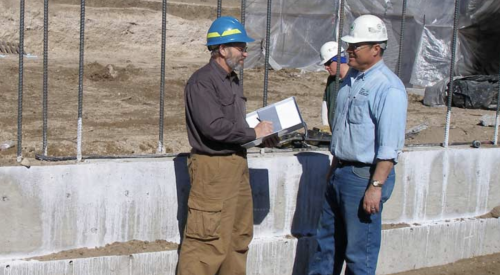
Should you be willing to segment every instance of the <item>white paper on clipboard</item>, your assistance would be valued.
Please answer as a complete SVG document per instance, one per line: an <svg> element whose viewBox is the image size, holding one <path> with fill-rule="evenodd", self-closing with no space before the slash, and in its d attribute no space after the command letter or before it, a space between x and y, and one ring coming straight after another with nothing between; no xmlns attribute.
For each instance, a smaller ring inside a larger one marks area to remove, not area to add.
<svg viewBox="0 0 500 275"><path fill-rule="evenodd" d="M259 123L259 119L262 121L273 121L273 132L271 135L278 134L276 135L281 136L305 127L305 124L300 113L298 106L294 97L292 97L262 108L248 114L247 113L246 120L250 127L254 128ZM261 144L263 137L248 143L241 145L246 148L250 148Z"/></svg>

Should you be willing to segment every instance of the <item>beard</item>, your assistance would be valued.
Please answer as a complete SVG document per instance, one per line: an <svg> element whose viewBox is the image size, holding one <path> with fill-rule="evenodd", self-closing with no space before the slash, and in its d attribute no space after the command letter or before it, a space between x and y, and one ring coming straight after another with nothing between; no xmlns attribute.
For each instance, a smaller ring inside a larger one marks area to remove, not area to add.
<svg viewBox="0 0 500 275"><path fill-rule="evenodd" d="M238 67L240 59L237 57L233 56L233 54L231 53L229 53L225 60L227 65L233 70L234 70Z"/></svg>

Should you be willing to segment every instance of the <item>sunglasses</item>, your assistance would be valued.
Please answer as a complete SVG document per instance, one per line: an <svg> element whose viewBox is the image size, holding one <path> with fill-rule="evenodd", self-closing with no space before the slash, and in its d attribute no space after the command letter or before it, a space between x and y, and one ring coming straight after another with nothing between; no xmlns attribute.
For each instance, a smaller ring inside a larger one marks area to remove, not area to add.
<svg viewBox="0 0 500 275"><path fill-rule="evenodd" d="M372 47L379 43L354 43L352 44L348 44L348 49L350 49L354 51L358 51L362 49L366 46L368 46Z"/></svg>
<svg viewBox="0 0 500 275"><path fill-rule="evenodd" d="M241 47L243 46L239 46L229 43L225 45L227 46L225 47L231 47L236 49L241 53L246 53L248 51L248 47L247 46Z"/></svg>

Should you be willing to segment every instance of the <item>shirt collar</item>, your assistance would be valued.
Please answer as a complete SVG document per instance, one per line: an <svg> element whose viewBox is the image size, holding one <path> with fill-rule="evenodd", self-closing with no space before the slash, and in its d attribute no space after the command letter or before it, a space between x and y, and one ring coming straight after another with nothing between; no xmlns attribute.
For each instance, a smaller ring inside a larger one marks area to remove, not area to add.
<svg viewBox="0 0 500 275"><path fill-rule="evenodd" d="M381 60L367 70L363 72L358 71L356 70L357 73L355 77L357 79L363 79L363 80L374 71L378 70L381 67L385 64L383 60Z"/></svg>
<svg viewBox="0 0 500 275"><path fill-rule="evenodd" d="M221 79L222 81L226 81L224 80L228 79L232 81L236 76L236 74L233 70L229 73L226 72L214 59L210 59L210 64L214 70L217 76L218 75Z"/></svg>

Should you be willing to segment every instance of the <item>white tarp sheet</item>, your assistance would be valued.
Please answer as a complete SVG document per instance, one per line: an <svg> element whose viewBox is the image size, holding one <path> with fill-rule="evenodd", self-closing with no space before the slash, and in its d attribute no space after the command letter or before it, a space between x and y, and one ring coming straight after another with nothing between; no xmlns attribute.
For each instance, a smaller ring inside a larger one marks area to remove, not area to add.
<svg viewBox="0 0 500 275"><path fill-rule="evenodd" d="M319 49L322 44L337 38L339 0L274 0L272 5L271 38L270 56L276 63L285 68L299 68L310 71L319 70L323 67L317 65L319 58ZM453 20L455 0L408 0L401 77L406 84L418 86L432 86L440 80L449 77ZM460 8L459 34L458 38L456 75L487 74L498 74L500 59L500 21L495 20L500 16L500 0L462 0ZM403 0L352 0L346 2L345 15L344 34L348 33L350 24L358 15L371 14L381 17L387 25L389 33L389 47L384 58L389 67L394 70L397 64ZM267 0L247 0L246 13L246 24L251 36L258 40L250 45L250 54L246 63L248 67L260 66L264 64L263 48L265 47Z"/></svg>

